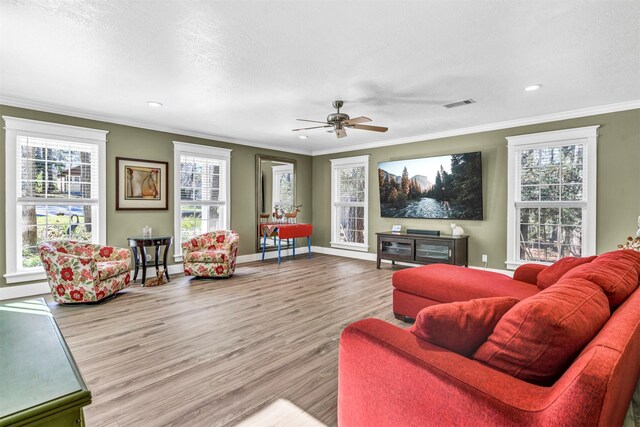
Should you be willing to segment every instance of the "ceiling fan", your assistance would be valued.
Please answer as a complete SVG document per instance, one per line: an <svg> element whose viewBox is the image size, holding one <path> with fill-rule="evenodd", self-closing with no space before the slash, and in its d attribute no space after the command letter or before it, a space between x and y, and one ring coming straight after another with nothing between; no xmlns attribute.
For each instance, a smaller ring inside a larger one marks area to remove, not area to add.
<svg viewBox="0 0 640 427"><path fill-rule="evenodd" d="M365 130L379 132L385 132L389 129L386 127L374 126L360 124L372 121L371 119L362 116L351 119L347 114L340 112L340 108L343 106L344 102L340 100L335 100L332 104L337 111L336 113L332 113L327 116L326 122L303 119L296 119L300 121L319 123L323 123L323 125L304 128L294 129L291 131L298 131L322 128L327 128L332 127L334 130L337 138L342 138L347 136L346 132L346 128Z"/></svg>

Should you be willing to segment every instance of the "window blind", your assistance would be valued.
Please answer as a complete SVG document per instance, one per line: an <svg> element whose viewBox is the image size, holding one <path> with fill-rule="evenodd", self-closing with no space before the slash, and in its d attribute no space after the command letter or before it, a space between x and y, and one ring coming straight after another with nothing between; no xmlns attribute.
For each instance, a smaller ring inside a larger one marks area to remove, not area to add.
<svg viewBox="0 0 640 427"><path fill-rule="evenodd" d="M200 204L221 204L225 203L227 198L226 189L226 161L213 158L189 155L180 155L181 169L181 174L180 178L181 186L181 201L186 202L192 202L196 201Z"/></svg>
<svg viewBox="0 0 640 427"><path fill-rule="evenodd" d="M47 204L92 203L97 203L98 197L98 145L45 139L23 136L18 136L17 165L17 202L42 202L45 198Z"/></svg>

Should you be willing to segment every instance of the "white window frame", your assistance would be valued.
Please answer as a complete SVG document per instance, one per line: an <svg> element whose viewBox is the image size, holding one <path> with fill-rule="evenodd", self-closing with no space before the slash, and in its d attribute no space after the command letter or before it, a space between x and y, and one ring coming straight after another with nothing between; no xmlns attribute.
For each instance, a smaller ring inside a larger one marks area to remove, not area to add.
<svg viewBox="0 0 640 427"><path fill-rule="evenodd" d="M233 150L197 144L186 143L177 141L173 141L174 147L174 231L175 238L174 251L174 260L177 262L182 262L182 253L180 237L181 235L181 206L182 202L181 197L181 163L180 159L182 155L190 155L226 161L225 174L225 192L226 198L224 204L224 222L223 227L226 229L230 228L231 208L231 181L230 177L231 163L231 153ZM197 204L197 202L192 202L192 204Z"/></svg>
<svg viewBox="0 0 640 427"><path fill-rule="evenodd" d="M282 202L281 197L280 176L289 173L293 175L293 164L285 164L281 165L276 165L272 166L272 205L280 204L281 206ZM291 202L291 207L295 206L295 202L293 199Z"/></svg>
<svg viewBox="0 0 640 427"><path fill-rule="evenodd" d="M507 259L505 263L508 269L512 270L525 263L538 263L547 265L551 263L519 260L519 220L517 216L518 207L524 207L527 202L519 202L521 186L519 182L521 164L520 153L525 150L576 144L584 144L583 161L584 168L583 183L583 200L578 202L570 202L582 207L584 213L582 222L583 250L583 256L596 255L596 226L597 154L597 139L599 125L531 134L507 137L508 145L508 181L507 244ZM565 202L536 202L537 207L562 207Z"/></svg>
<svg viewBox="0 0 640 427"><path fill-rule="evenodd" d="M369 155L357 156L330 160L331 164L331 239L330 245L333 248L353 250L367 252L369 249L368 239L369 185ZM351 206L364 207L364 243L350 243L340 242L337 224L337 212L338 208L344 206ZM356 167L362 167L363 165L365 170L364 174L365 178L364 187L364 202L354 202L346 203L338 201L339 193L339 173L341 168Z"/></svg>
<svg viewBox="0 0 640 427"><path fill-rule="evenodd" d="M6 270L5 279L8 284L37 280L45 280L46 276L43 267L24 268L19 265L22 241L19 235L21 228L17 225L20 218L18 211L19 206L15 204L18 193L17 164L17 151L18 137L34 137L52 140L60 140L70 142L78 142L96 145L98 149L98 201L97 218L92 218L92 229L97 230L93 236L93 243L106 244L106 136L108 131L19 118L8 116L2 116L5 123L5 189L6 213L5 223L6 231ZM15 205L13 210L10 205Z"/></svg>

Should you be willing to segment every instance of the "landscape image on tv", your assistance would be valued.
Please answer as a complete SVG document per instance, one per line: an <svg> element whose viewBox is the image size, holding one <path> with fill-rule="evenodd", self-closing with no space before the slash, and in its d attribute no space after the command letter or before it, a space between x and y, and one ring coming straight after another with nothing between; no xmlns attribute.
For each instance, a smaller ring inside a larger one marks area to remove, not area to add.
<svg viewBox="0 0 640 427"><path fill-rule="evenodd" d="M435 157L385 162L378 163L381 216L398 218L458 219L483 220L482 175L481 151Z"/></svg>

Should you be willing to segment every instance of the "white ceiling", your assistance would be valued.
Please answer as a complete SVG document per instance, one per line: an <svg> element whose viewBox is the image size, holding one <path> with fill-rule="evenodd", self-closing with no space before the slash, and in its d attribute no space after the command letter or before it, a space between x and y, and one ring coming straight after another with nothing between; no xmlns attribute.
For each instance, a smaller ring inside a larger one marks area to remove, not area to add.
<svg viewBox="0 0 640 427"><path fill-rule="evenodd" d="M419 1L343 1L13 0L0 0L0 103L57 112L247 144L315 154L443 135L455 130L529 118L612 104L640 105L640 1L525 1L501 0ZM348 138L339 139L321 129L306 132L310 139L302 140L291 129L306 125L295 118L324 120L334 99L346 100L342 111L353 117L364 115L373 119L371 124L390 127L385 134L350 129ZM478 103L448 110L441 105L471 97ZM545 85L537 92L525 92L523 87L536 83ZM145 104L149 99L165 104L154 110Z"/></svg>

